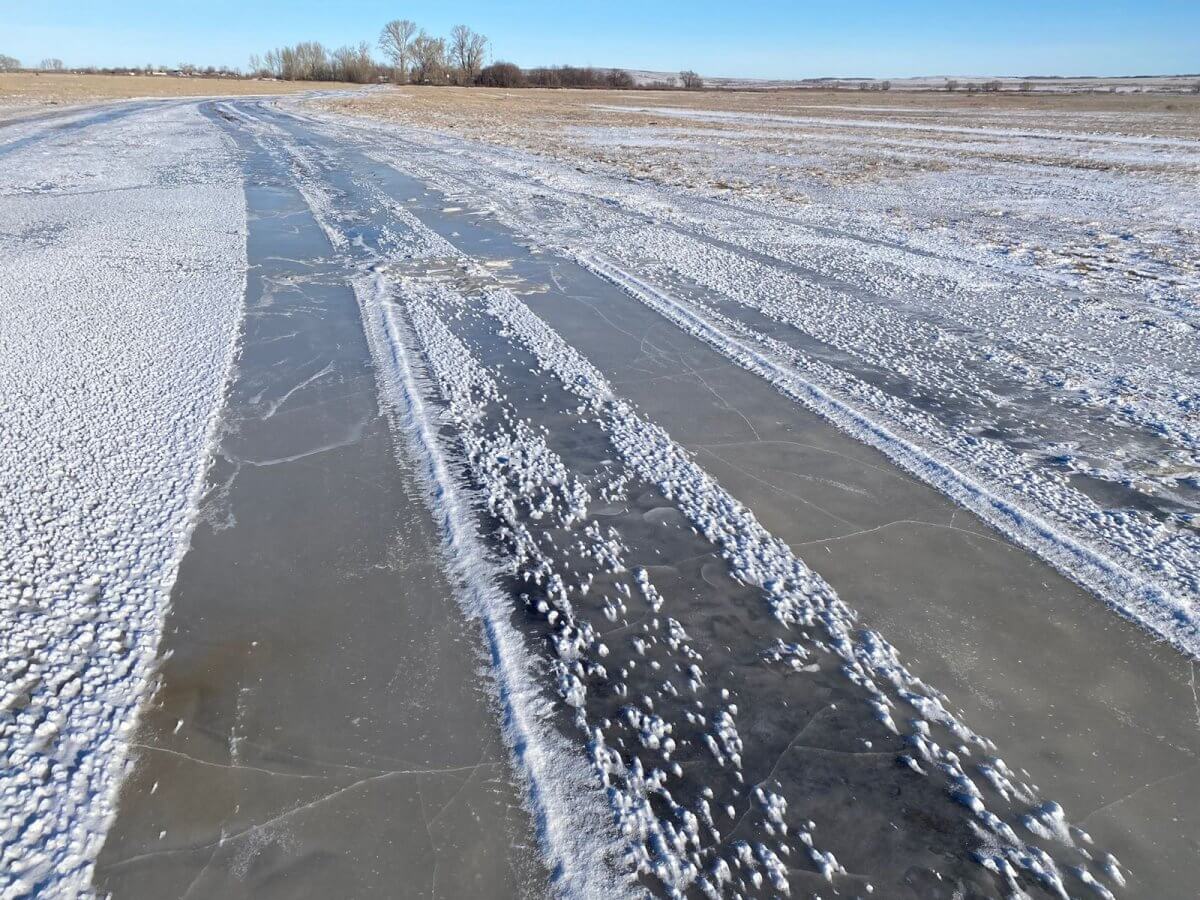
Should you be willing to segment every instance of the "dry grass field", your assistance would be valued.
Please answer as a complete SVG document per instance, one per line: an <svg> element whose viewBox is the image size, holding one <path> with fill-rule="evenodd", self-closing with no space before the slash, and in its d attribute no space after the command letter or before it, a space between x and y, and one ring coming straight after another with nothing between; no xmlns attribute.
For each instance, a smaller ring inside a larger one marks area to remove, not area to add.
<svg viewBox="0 0 1200 900"><path fill-rule="evenodd" d="M149 97L185 97L219 95L283 94L320 88L328 89L346 86L327 83L287 82L159 76L81 75L72 74L20 72L16 73L0 73L0 120L56 106L69 106L123 99Z"/></svg>
<svg viewBox="0 0 1200 900"><path fill-rule="evenodd" d="M578 165L593 165L649 181L776 201L806 202L814 187L883 182L953 169L968 172L986 164L1052 164L1075 169L1173 171L1181 164L1161 142L1200 139L1200 96L1159 94L993 94L833 91L695 92L390 87L313 100L312 105L331 112L370 117L537 154ZM1114 154L1099 149L1090 138L1099 134L1131 148L1147 139L1154 147L1141 154ZM1055 135L1071 135L1072 141L1055 140Z"/></svg>
<svg viewBox="0 0 1200 900"><path fill-rule="evenodd" d="M480 138L491 136L500 141L532 131L530 147L540 146L545 133L576 125L649 124L643 114L628 120L610 107L660 108L762 116L769 115L923 121L947 119L977 127L993 124L1003 128L1023 119L1053 120L1065 130L1125 130L1165 137L1200 137L1200 95L1100 93L1047 93L885 92L793 90L767 91L707 91L703 92L446 88L403 86L367 91L355 96L321 102L327 108L355 114L376 116L426 128L461 128Z"/></svg>

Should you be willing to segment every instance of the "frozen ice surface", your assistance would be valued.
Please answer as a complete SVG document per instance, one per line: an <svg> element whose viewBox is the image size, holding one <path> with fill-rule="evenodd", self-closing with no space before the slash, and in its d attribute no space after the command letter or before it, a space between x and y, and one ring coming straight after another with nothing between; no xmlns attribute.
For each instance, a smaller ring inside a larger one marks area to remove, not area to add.
<svg viewBox="0 0 1200 900"><path fill-rule="evenodd" d="M1200 434L1195 419L1200 396L1199 140L1128 134L1137 122L1079 115L1068 132L1046 115L1022 114L1016 124L942 125L923 121L766 115L654 108L645 128L582 126L551 137L545 154L461 139L338 117L372 139L376 159L404 153L408 169L467 209L493 213L533 246L572 256L803 404L884 453L1086 587L1124 615L1193 656L1200 655Z"/></svg>
<svg viewBox="0 0 1200 900"><path fill-rule="evenodd" d="M660 588L678 557L708 556L724 565L729 591L718 594L722 615L754 617L757 658L780 665L763 679L813 675L828 702L811 712L815 723L828 716L839 746L829 752L876 761L879 780L898 779L950 818L946 852L965 880L991 873L1013 892L1036 884L1058 896L1077 850L1065 812L1008 767L990 740L971 730L940 693L911 673L883 637L855 625L855 614L824 581L657 426L640 415L587 359L543 322L498 274L504 267L482 265L433 232L376 184L388 178L330 133L315 141L307 125L271 113L251 122L258 139L291 162L309 202L347 264L370 274L358 284L385 396L424 465L431 501L470 601L490 632L513 743L526 772L547 855L564 893L594 897L628 882L611 876L613 849L642 883L666 895L789 892L798 884L856 878L823 843L817 823L790 812L774 768L762 767L762 700L728 688L735 677L711 640L699 651L684 621L712 622ZM561 742L571 727L582 736L613 815L609 828L596 816L579 762ZM635 564L634 559L662 553L663 566ZM807 689L795 683L785 694L799 704ZM1112 880L1102 869L1079 869L1088 877ZM588 834L587 855L578 855L579 834ZM746 719L760 727L752 737L743 730ZM477 538L479 510L488 541ZM494 595L496 580L512 593Z"/></svg>
<svg viewBox="0 0 1200 900"><path fill-rule="evenodd" d="M187 539L235 342L244 282L245 209L241 181L227 141L191 106L145 110L98 127L42 137L10 150L0 168L0 550L0 667L0 896L78 896L85 893L124 766L125 743L148 685L169 593Z"/></svg>

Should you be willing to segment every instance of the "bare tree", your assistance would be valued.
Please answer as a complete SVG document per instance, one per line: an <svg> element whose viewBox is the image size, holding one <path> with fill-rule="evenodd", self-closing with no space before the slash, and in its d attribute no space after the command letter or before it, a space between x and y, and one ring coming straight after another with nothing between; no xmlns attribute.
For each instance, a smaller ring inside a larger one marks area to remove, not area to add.
<svg viewBox="0 0 1200 900"><path fill-rule="evenodd" d="M326 80L332 77L332 69L327 52L320 42L301 42L292 47L294 71L292 78L296 80Z"/></svg>
<svg viewBox="0 0 1200 900"><path fill-rule="evenodd" d="M879 83L879 91L890 91L892 85L891 84L890 80L884 80Z"/></svg>
<svg viewBox="0 0 1200 900"><path fill-rule="evenodd" d="M444 39L431 37L423 31L412 40L410 45L412 56L412 79L418 84L441 84L445 82L447 69L446 44Z"/></svg>
<svg viewBox="0 0 1200 900"><path fill-rule="evenodd" d="M1033 82L1030 80L1025 80L1020 83L1020 92L1031 92L1033 89Z"/></svg>
<svg viewBox="0 0 1200 900"><path fill-rule="evenodd" d="M691 70L685 70L680 73L680 80L683 88L689 90L699 90L703 88L704 84L703 79L695 72Z"/></svg>
<svg viewBox="0 0 1200 900"><path fill-rule="evenodd" d="M358 47L344 46L334 51L331 55L333 77L338 80L361 84L367 83L373 80L376 68L375 61L371 58L370 49L366 42L361 42Z"/></svg>
<svg viewBox="0 0 1200 900"><path fill-rule="evenodd" d="M318 42L302 42L292 46L286 46L267 52L264 57L264 67L273 77L285 80L330 80L334 74L334 67L325 48Z"/></svg>
<svg viewBox="0 0 1200 900"><path fill-rule="evenodd" d="M0 72L11 71L15 71L21 67L20 61L14 57L2 54L0 54Z"/></svg>
<svg viewBox="0 0 1200 900"><path fill-rule="evenodd" d="M450 47L450 55L453 62L460 72L464 83L472 85L482 69L487 50L488 40L484 35L475 32L465 25L457 25L451 30Z"/></svg>
<svg viewBox="0 0 1200 900"><path fill-rule="evenodd" d="M402 83L408 79L409 71L414 61L413 44L418 32L418 26L410 20L403 19L390 21L383 28L378 41L379 45L391 63L395 73L396 80Z"/></svg>
<svg viewBox="0 0 1200 900"><path fill-rule="evenodd" d="M64 64L62 60L57 58L47 58L42 60L38 68L45 71L62 71L64 68Z"/></svg>
<svg viewBox="0 0 1200 900"><path fill-rule="evenodd" d="M957 90L959 86L959 82L953 79L949 79L946 83L945 87L948 92L953 92Z"/></svg>
<svg viewBox="0 0 1200 900"><path fill-rule="evenodd" d="M498 61L482 69L476 80L477 85L488 87L517 88L525 86L526 81L525 76L521 69L513 63Z"/></svg>
<svg viewBox="0 0 1200 900"><path fill-rule="evenodd" d="M628 71L621 69L612 69L607 74L605 78L607 86L611 88L624 90L635 88L635 82L633 77Z"/></svg>
<svg viewBox="0 0 1200 900"><path fill-rule="evenodd" d="M1192 92L1200 94L1200 81L1196 81L1192 86Z"/></svg>

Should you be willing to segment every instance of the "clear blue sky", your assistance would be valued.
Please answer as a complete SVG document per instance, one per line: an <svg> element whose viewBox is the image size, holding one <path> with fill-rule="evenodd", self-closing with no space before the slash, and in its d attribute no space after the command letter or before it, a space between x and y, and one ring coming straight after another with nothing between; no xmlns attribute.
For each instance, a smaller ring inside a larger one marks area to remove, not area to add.
<svg viewBox="0 0 1200 900"><path fill-rule="evenodd" d="M70 65L215 64L245 67L249 53L310 38L332 46L374 39L387 19L408 18L437 34L462 21L492 38L493 55L525 65L565 63L663 70L696 69L703 74L784 78L829 75L901 76L927 74L1171 74L1200 72L1200 0L1095 0L1091 2L944 0L913 2L869 0L723 0L604 0L576 3L565 0L426 2L383 2L365 0L0 0L0 51L30 64L53 55Z"/></svg>

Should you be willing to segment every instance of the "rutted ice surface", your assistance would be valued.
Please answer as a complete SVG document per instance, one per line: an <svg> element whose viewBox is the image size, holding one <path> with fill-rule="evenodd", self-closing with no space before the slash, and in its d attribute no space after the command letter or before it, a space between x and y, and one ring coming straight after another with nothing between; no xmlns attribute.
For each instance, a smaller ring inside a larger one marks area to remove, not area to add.
<svg viewBox="0 0 1200 900"><path fill-rule="evenodd" d="M934 128L872 122L875 162L901 151L919 153L918 169L901 167L891 178L829 183L850 161L824 119L813 136L789 119L786 137L746 147L717 128L709 139L685 131L682 147L650 159L660 183L630 180L619 163L578 166L512 149L472 144L467 153L461 139L338 118L370 136L370 153L382 160L404 157L405 168L445 190L459 205L493 212L531 243L592 261L641 300L705 331L708 342L953 496L1152 631L1193 655L1200 655L1200 367L1200 190L1200 143L1075 132L1069 141L1048 130ZM707 186L719 173L741 186L734 196ZM647 127L642 134L675 140L676 130ZM920 149L900 146L921 137Z"/></svg>
<svg viewBox="0 0 1200 900"><path fill-rule="evenodd" d="M504 569L477 534L473 506L479 499L462 476L465 467L456 447L447 447L438 435L440 415L430 404L429 362L414 351L414 325L396 316L386 301L391 287L381 274L361 274L354 282L381 392L381 406L386 409L428 489L428 503L443 535L446 569L459 586L459 598L466 613L482 622L493 663L505 733L538 830L539 843L561 894L582 897L631 897L629 873L619 867L615 845L601 837L608 826L585 759L553 727L554 704L541 676L541 663L510 620L511 602L498 583ZM294 173L296 185L332 244L350 265L362 266L364 253L377 269L385 258L397 262L420 259L432 271L452 271L454 250L371 183L356 187L387 212L390 222L380 230L374 250L348 234L336 199L324 181L319 158L289 142L279 129L242 109L225 108L225 113L250 131L265 151ZM496 388L467 358L442 358L442 366L454 370L453 378L460 390L477 389L492 397ZM532 449L544 466L554 466L552 453ZM344 210L345 217L354 221L354 210ZM454 352L453 342L442 348Z"/></svg>
<svg viewBox="0 0 1200 900"><path fill-rule="evenodd" d="M190 529L240 320L245 260L245 208L241 179L227 141L194 107L173 107L31 143L8 154L0 171L0 522L0 666L0 896L78 896L85 894L123 772L126 740L147 687L169 594Z"/></svg>
<svg viewBox="0 0 1200 900"><path fill-rule="evenodd" d="M1102 891L1118 879L1081 844L1087 841L1058 804L1043 799L997 756L997 748L953 714L945 697L909 672L882 636L856 627L854 614L822 578L765 529L662 430L621 399L598 371L493 277L361 181L353 185L388 223L372 231L363 208L329 190L328 181L341 167L335 153L300 146L279 128L259 124L258 137L294 161L293 169L332 240L349 263L374 272L364 308L384 377L382 387L405 417L404 429L427 459L433 497L454 556L465 559L478 592L489 593L488 576L504 575L533 620L542 623L549 653L522 649L500 595L478 608L489 628L505 632L498 664L541 676L558 694L561 712L584 736L596 775L605 788L628 869L669 895L790 892L794 869L831 879L847 874L832 853L821 848L819 825L790 807L773 778L747 785L741 771L750 740L737 725L742 710L673 613L687 617L656 585L653 568L631 565L637 529L610 526L596 511L641 491L655 490L686 526L772 614L759 655L785 673L828 672L855 707L845 714L869 749L875 741L913 777L948 795L968 819L976 842L970 858L1015 896L1037 884L1049 895L1067 897L1067 875ZM562 802L561 784L579 780L569 757L541 759L542 739L528 764L534 803L561 842L591 804L581 795L578 810ZM551 862L565 868L563 890L585 896L612 894L614 883L596 891L608 859L601 853L581 861L552 855ZM493 526L490 555L478 551L464 497L475 487ZM538 693L522 681L516 709L541 739L549 714L537 704ZM666 527L668 516L637 516L644 527ZM605 458L599 447L610 447L620 463ZM695 771L708 773L697 792Z"/></svg>
<svg viewBox="0 0 1200 900"><path fill-rule="evenodd" d="M64 124L73 123L96 114L94 109L81 108L75 111L63 110L59 114L45 117L36 116L24 121L20 120L5 124L0 118L0 154L9 152L18 141L26 142L42 132ZM0 116L7 112L0 108Z"/></svg>

